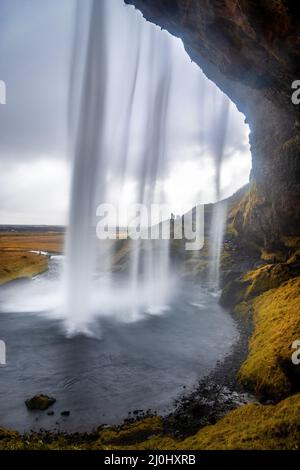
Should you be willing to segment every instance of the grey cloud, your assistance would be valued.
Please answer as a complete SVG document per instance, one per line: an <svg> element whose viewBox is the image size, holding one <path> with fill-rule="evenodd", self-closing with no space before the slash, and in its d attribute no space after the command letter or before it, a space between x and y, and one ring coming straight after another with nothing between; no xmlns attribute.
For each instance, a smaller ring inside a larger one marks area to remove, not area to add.
<svg viewBox="0 0 300 470"><path fill-rule="evenodd" d="M75 0L0 0L0 79L5 80L7 87L7 104L0 107L0 223L9 221L36 222L41 218L44 223L53 223L57 211L57 222L64 219L67 206L66 190L60 192L60 186L68 188L67 173L61 170L61 159L65 158L68 140L67 128L69 85ZM125 6L121 0L110 0L111 16L109 20L109 58L110 62L109 93L110 114L107 118L107 154L109 159L114 152L119 152L121 139L118 129L122 116L120 110L126 99L126 80L131 75L129 69L135 65L134 54L140 48L142 52L137 80L137 87L130 129L131 141L130 151L137 155L143 143L148 77L153 72L148 66L147 41L153 41L155 34L168 34L141 19L141 15L131 7ZM167 144L169 170L179 162L207 158L215 139L214 121L217 109L213 104L216 97L220 99L221 94L216 88L190 60L179 40L173 39L171 53L172 73L167 132L169 137ZM246 127L243 123L243 118L232 104L228 126L225 156L230 161L237 154L249 157ZM30 183L18 189L18 178L22 178L20 171L24 164L28 165L26 177ZM245 165L239 174L234 174L234 184L245 184ZM39 181L39 172L43 171L39 165L40 161L47 161L48 175L41 174L42 186ZM133 45L138 36L137 20L142 24L142 43ZM15 194L10 190L14 184Z"/></svg>
<svg viewBox="0 0 300 470"><path fill-rule="evenodd" d="M8 153L11 160L13 152L16 159L21 159L38 156L39 152L44 153L60 152L64 151L66 142L66 112L69 66L69 55L71 40L72 0L2 0L0 6L0 78L6 82L7 90L7 104L0 108L0 149L1 159L5 158Z"/></svg>

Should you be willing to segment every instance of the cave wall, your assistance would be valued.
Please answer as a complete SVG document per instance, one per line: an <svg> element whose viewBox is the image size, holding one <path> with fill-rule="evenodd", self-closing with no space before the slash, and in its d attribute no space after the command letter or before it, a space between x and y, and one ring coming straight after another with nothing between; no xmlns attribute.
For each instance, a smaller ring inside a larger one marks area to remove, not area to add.
<svg viewBox="0 0 300 470"><path fill-rule="evenodd" d="M300 139L300 107L293 104L291 100L292 91L291 86L293 81L300 78L300 3L295 0L125 0L125 3L133 4L142 12L146 19L166 29L172 34L182 39L185 48L191 59L199 65L207 76L217 84L230 98L245 115L251 131L250 140L252 159L251 190L243 206L243 213L237 217L238 230L241 236L253 240L259 244L269 247L282 244L283 235L293 237L300 235L300 161L299 157Z"/></svg>

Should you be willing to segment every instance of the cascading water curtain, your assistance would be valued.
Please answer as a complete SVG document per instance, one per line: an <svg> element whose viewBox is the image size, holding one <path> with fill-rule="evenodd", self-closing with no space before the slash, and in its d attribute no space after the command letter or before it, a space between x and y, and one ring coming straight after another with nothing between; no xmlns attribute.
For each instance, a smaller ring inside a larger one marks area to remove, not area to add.
<svg viewBox="0 0 300 470"><path fill-rule="evenodd" d="M174 85L174 38L145 21L139 14L128 9L121 0L87 0L78 2L70 84L70 113L72 172L69 225L66 241L65 298L66 323L69 333L90 331L93 318L100 312L106 315L117 310L124 320L134 319L145 313L158 313L167 309L172 290L169 256L169 239L149 239L129 240L126 246L128 254L128 270L121 280L114 275L114 252L116 245L112 240L97 240L98 217L105 214L98 207L112 205L120 217L115 222L107 221L113 227L126 226L131 221L124 215L130 205L143 205L148 215L145 221L141 215L130 215L141 228L141 233L151 230L160 232L172 214L162 210L178 190L178 184L171 195L166 187L174 151L174 141L183 136L170 131L171 123L176 130L179 121L187 134L198 103L194 99L188 114L181 113ZM206 159L213 158L215 172L215 197L218 201L221 196L220 174L225 143L229 101L218 92L221 105L216 111L210 127L211 140L206 142ZM217 205L213 216L210 284L213 289L218 289L220 260L224 226L226 216ZM204 107L206 89L201 89L201 95L204 119L211 121L211 110ZM187 211L199 202L198 197L202 188L191 199ZM152 204L161 207L154 221L151 217ZM204 146L205 136L203 132L196 145ZM179 82L177 68L177 87Z"/></svg>
<svg viewBox="0 0 300 470"><path fill-rule="evenodd" d="M104 198L105 172L98 172L99 166L105 165L104 141L106 106L107 74L107 35L106 30L107 0L93 0L88 6L89 19L86 51L83 60L82 86L76 86L80 103L77 110L71 107L71 112L79 114L73 117L75 134L71 136L72 142L73 164L70 205L69 225L66 242L66 266L65 271L67 326L70 332L85 328L87 314L91 309L91 285L95 262L95 240L94 231L96 208L96 188L100 188L100 200ZM78 61L77 50L74 46L73 64ZM72 75L70 88L74 90L74 82L78 78ZM78 7L79 16L83 10Z"/></svg>
<svg viewBox="0 0 300 470"><path fill-rule="evenodd" d="M215 198L216 202L214 205L211 222L209 246L210 246L209 288L216 293L220 290L220 269L224 235L227 212L227 206L226 201L222 201L221 178L221 172L224 155L229 114L230 100L224 96L216 109L216 117L214 121L214 135L215 139L212 147L212 151L215 170Z"/></svg>
<svg viewBox="0 0 300 470"><path fill-rule="evenodd" d="M168 100L171 82L171 53L167 34L160 36L148 33L141 35L141 18L135 19L134 25L128 24L127 39L124 49L124 56L119 56L119 64L126 58L126 76L116 84L115 76L120 74L114 70L115 65L111 59L111 47L109 33L112 11L108 0L94 0L78 7L76 35L81 31L85 48L75 42L71 82L72 98L79 95L81 103L77 107L71 102L72 142L73 166L70 217L66 246L66 267L65 272L67 325L70 332L85 331L98 306L94 289L96 268L101 271L105 266L106 274L111 272L113 251L109 252L108 245L97 240L95 234L97 205L111 203L118 207L123 200L123 194L134 180L134 187L131 193L131 201L149 208L153 203L160 204L166 200L161 182L165 171ZM166 292L165 281L169 280L169 240L164 240L149 241L146 251L141 252L142 243L133 241L128 280L129 287L135 291L131 293L132 304L127 308L127 315L134 315L142 310L153 308L167 300L157 294ZM143 92L147 102L142 115L144 139L137 153L132 151L131 126L135 109L136 90L139 84L140 61L142 53L148 57L149 80ZM114 296L114 281L107 282L97 283L97 291L109 290ZM116 85L112 90L112 83Z"/></svg>

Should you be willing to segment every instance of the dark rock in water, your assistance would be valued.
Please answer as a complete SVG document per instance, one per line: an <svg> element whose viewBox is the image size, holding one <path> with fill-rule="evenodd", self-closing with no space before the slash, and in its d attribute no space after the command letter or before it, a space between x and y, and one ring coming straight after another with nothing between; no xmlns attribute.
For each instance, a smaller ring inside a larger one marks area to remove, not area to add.
<svg viewBox="0 0 300 470"><path fill-rule="evenodd" d="M40 394L35 396L30 399L28 399L24 402L29 410L45 410L47 409L56 402L56 399L52 397L47 396L47 395Z"/></svg>
<svg viewBox="0 0 300 470"><path fill-rule="evenodd" d="M54 411L50 411L48 412L47 413L48 416L53 416L55 414Z"/></svg>
<svg viewBox="0 0 300 470"><path fill-rule="evenodd" d="M69 416L70 415L70 411L62 411L61 414L61 416Z"/></svg>

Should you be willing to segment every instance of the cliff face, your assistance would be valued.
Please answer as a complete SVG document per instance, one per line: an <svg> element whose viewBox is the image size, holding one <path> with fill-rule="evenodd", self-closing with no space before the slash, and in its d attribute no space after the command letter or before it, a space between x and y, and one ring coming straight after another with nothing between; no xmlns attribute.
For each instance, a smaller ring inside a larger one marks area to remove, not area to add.
<svg viewBox="0 0 300 470"><path fill-rule="evenodd" d="M161 26L182 39L187 53L202 69L206 75L222 89L245 115L251 130L250 140L253 162L252 181L251 188L237 218L237 227L240 235L263 246L270 247L282 245L283 236L295 237L300 235L300 161L299 157L300 135L300 107L293 104L291 100L292 90L291 85L294 80L300 79L300 3L293 0L125 0L125 3L133 4L142 11L146 19Z"/></svg>

